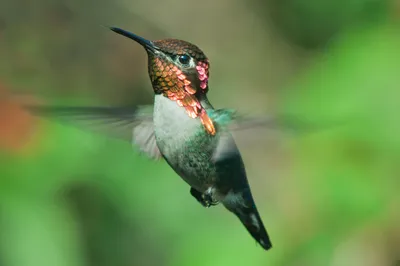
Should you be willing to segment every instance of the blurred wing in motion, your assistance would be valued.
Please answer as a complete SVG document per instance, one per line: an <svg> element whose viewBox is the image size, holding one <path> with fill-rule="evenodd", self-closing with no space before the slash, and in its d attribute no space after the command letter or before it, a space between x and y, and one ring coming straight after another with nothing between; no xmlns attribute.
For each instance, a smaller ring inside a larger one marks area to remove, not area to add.
<svg viewBox="0 0 400 266"><path fill-rule="evenodd" d="M311 122L296 116L289 115L281 116L245 116L238 114L232 110L226 109L220 109L212 112L211 116L222 128L218 145L213 157L214 160L218 160L227 156L233 152L237 152L235 143L243 147L248 147L253 144L257 144L263 141L267 141L271 144L274 143L274 144L278 143L280 138L289 135L298 136L304 134L313 133L343 125L345 121L328 121L324 124ZM235 141L233 143L232 136Z"/></svg>
<svg viewBox="0 0 400 266"><path fill-rule="evenodd" d="M219 142L213 156L214 161L222 160L227 157L231 156L232 153L237 153L237 148L236 143L243 147L247 147L252 144L258 143L267 136L268 137L272 136L279 128L279 125L273 117L262 116L264 117L246 116L238 115L234 110L226 109L219 109L210 114L220 127Z"/></svg>
<svg viewBox="0 0 400 266"><path fill-rule="evenodd" d="M128 141L136 146L149 157L155 160L159 160L162 156L157 146L154 133L153 116L153 106L117 107L74 107L52 106L29 106L25 107L34 114L39 116L57 119L88 130ZM272 136L274 132L282 133L286 133L291 131L295 133L309 132L321 129L321 126L315 126L295 118L290 118L280 119L272 117L262 116L258 117L252 116L240 116L234 110L228 109L209 110L209 115L221 128L220 140L213 158L217 160L229 155L232 152L236 152L236 146L232 141L231 136L233 135L235 142L239 143L243 146L247 145L251 142L255 143L262 138Z"/></svg>
<svg viewBox="0 0 400 266"><path fill-rule="evenodd" d="M86 107L42 106L27 106L26 108L35 115L43 117L56 119L91 131L127 141L137 146L141 151L151 158L157 160L162 157L160 152L156 144L152 116L153 106L114 107Z"/></svg>
<svg viewBox="0 0 400 266"><path fill-rule="evenodd" d="M342 122L335 121L328 122L324 125L320 123L316 124L301 118L290 115L278 116L248 116L236 115L232 117L232 122L229 126L229 129L234 132L239 132L249 130L262 129L277 130L283 133L301 134L314 132L338 126Z"/></svg>

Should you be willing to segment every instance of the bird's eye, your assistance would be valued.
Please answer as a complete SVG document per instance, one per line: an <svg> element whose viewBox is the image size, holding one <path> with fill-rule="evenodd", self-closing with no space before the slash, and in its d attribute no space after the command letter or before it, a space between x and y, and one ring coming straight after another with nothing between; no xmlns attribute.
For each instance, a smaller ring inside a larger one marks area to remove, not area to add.
<svg viewBox="0 0 400 266"><path fill-rule="evenodd" d="M188 64L190 60L190 57L187 55L180 55L179 58L179 62L184 65Z"/></svg>

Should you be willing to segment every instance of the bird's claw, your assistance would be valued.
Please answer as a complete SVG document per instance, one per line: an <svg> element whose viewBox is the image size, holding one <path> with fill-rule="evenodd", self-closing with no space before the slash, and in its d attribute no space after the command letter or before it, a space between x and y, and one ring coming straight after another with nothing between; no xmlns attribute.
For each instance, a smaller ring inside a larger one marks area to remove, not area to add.
<svg viewBox="0 0 400 266"><path fill-rule="evenodd" d="M202 203L206 208L210 208L208 207L218 205L219 202L218 201L214 199L213 195L212 190L210 187L206 192L202 194Z"/></svg>
<svg viewBox="0 0 400 266"><path fill-rule="evenodd" d="M204 207L208 208L216 205L219 203L218 201L214 199L213 195L212 191L213 192L211 188L206 191L207 192L202 193L198 191L193 188L192 187L190 191L193 197L194 196Z"/></svg>

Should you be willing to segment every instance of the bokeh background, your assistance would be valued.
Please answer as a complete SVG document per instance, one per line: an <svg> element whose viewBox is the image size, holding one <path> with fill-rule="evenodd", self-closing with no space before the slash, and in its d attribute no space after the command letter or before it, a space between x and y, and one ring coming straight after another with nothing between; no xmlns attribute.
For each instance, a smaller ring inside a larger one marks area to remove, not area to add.
<svg viewBox="0 0 400 266"><path fill-rule="evenodd" d="M400 1L370 0L205 0L201 1L165 0L114 0L1 0L0 8L0 266L79 266L178 265L375 266L398 265L400 258L400 125L399 121L400 93ZM216 107L234 108L244 113L290 115L317 127L298 134L275 133L274 137L260 133L249 142L237 141L242 151L253 193L274 245L270 252L265 252L257 245L234 216L220 207L204 209L189 195L189 188L164 162L152 162L124 143L56 122L35 118L20 108L24 102L122 105L151 103L153 96L147 74L146 54L140 46L107 30L100 25L116 25L151 39L173 37L196 43L211 60L210 99Z"/></svg>

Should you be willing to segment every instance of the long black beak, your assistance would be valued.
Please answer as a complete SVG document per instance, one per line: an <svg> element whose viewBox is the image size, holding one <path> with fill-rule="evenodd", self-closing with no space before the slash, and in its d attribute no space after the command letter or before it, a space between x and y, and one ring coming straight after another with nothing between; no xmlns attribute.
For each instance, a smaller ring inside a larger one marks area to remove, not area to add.
<svg viewBox="0 0 400 266"><path fill-rule="evenodd" d="M153 51L158 50L158 47L154 45L154 43L144 38L132 33L122 29L115 27L110 27L110 30L114 31L114 32L124 36L135 41L141 45L148 51L155 52Z"/></svg>

